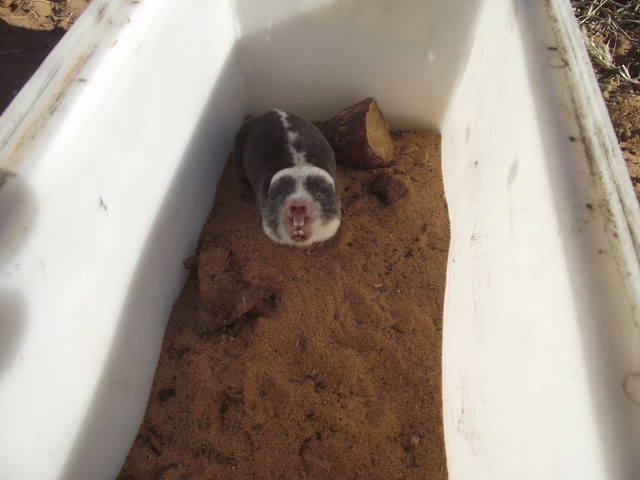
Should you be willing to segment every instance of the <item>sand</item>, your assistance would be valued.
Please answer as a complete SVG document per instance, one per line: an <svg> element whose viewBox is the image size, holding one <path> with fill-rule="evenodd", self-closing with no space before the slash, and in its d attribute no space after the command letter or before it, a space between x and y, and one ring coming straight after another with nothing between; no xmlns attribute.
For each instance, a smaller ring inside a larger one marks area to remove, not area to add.
<svg viewBox="0 0 640 480"><path fill-rule="evenodd" d="M369 190L372 180L382 172L339 168L338 177L343 201L343 222L336 238L309 250L276 245L261 232L259 211L252 197L239 194L229 168L225 170L211 215L202 232L196 257L189 260L190 274L170 318L144 422L118 479L318 479L331 478L438 479L447 477L442 424L441 375L441 344L442 312L449 234L448 218L440 167L440 135L428 132L408 132L393 134L397 155L392 166L383 170L407 184L408 194L389 206ZM264 292L265 305L220 330L219 323L235 319L230 313L247 290ZM225 307L210 308L212 297Z"/></svg>

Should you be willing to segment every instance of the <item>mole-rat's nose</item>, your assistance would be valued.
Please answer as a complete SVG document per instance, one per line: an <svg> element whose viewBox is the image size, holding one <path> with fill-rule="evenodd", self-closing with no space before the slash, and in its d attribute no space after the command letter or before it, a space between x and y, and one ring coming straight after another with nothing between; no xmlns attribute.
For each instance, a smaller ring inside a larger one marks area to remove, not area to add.
<svg viewBox="0 0 640 480"><path fill-rule="evenodd" d="M307 209L306 205L290 205L289 208L290 215L292 222L295 227L299 227L304 226L307 213Z"/></svg>
<svg viewBox="0 0 640 480"><path fill-rule="evenodd" d="M292 217L297 216L306 216L307 213L307 209L306 205L292 205L288 208L290 209L290 214Z"/></svg>

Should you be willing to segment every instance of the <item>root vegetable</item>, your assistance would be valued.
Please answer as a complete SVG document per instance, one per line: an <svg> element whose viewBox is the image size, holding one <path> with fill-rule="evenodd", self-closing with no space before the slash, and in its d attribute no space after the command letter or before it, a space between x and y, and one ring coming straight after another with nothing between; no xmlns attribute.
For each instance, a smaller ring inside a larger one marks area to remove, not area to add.
<svg viewBox="0 0 640 480"><path fill-rule="evenodd" d="M388 126L375 98L370 97L344 110L330 119L322 129L322 133L332 146L338 163L349 167L362 168L371 168L384 167L392 161L394 154L394 145L389 132Z"/></svg>

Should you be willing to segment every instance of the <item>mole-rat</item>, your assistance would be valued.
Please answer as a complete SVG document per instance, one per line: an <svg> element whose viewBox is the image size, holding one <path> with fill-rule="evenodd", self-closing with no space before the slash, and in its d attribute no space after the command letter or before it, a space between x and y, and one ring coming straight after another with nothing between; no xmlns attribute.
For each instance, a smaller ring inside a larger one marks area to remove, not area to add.
<svg viewBox="0 0 640 480"><path fill-rule="evenodd" d="M336 233L340 224L340 200L336 177L336 164L333 150L320 131L310 122L296 115L275 109L252 117L243 124L236 135L233 152L234 169L239 178L248 182L254 190L261 213L263 230L274 241L282 244L303 247L329 239Z"/></svg>

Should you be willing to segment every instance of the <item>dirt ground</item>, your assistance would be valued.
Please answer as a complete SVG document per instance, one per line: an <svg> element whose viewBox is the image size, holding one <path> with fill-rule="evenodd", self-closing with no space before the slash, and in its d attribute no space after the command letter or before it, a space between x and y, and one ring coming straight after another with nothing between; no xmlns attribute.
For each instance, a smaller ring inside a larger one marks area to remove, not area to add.
<svg viewBox="0 0 640 480"><path fill-rule="evenodd" d="M0 112L3 112L21 88L31 76L68 29L89 4L91 0L71 0L55 2L39 0L0 0Z"/></svg>

